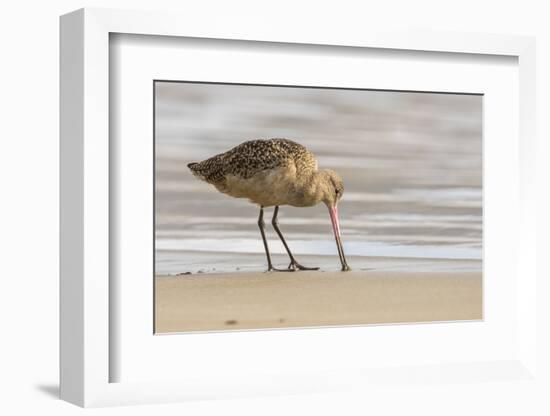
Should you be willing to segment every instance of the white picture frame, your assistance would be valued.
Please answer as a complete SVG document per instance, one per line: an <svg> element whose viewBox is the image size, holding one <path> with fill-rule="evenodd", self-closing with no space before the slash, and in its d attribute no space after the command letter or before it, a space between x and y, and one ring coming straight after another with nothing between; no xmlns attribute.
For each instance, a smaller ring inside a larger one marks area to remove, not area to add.
<svg viewBox="0 0 550 416"><path fill-rule="evenodd" d="M99 9L81 9L61 18L61 361L61 398L81 406L99 406L188 400L198 398L234 397L267 394L333 391L350 385L370 387L414 379L444 382L458 379L475 383L484 378L471 375L484 370L502 374L507 381L538 381L536 354L537 338L536 316L535 219L534 175L535 109L535 42L533 38L501 35L364 31L361 35L329 33L323 30L281 30L277 24L250 22L249 27L240 26L237 32L230 22L220 20L208 28L184 15ZM317 373L295 375L285 368L279 376L236 383L233 374L220 374L214 379L195 377L181 381L111 382L110 364L118 359L110 348L110 313L111 301L109 243L110 233L109 196L110 182L109 130L109 36L113 33L289 43L456 53L517 56L519 68L519 191L518 260L517 327L517 353L504 360L462 364L444 363L439 366L418 366L413 375L409 369L381 368L375 371L335 370L321 379Z"/></svg>

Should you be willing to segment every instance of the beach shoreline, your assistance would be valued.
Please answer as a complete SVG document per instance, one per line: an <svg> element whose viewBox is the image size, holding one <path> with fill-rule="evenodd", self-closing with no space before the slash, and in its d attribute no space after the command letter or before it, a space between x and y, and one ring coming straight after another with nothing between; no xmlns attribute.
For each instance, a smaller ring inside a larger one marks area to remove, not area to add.
<svg viewBox="0 0 550 416"><path fill-rule="evenodd" d="M362 271L349 272L317 271L305 271L285 273L275 272L253 272L159 276L155 277L155 334L197 331L212 331L305 327L472 320L482 320L482 273L472 271L450 272L424 272Z"/></svg>

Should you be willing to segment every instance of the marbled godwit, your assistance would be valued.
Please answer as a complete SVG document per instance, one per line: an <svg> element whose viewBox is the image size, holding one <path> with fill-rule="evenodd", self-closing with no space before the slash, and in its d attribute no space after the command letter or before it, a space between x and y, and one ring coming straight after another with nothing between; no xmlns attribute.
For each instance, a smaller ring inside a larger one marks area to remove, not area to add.
<svg viewBox="0 0 550 416"><path fill-rule="evenodd" d="M221 192L237 198L247 198L252 202L260 206L258 222L268 262L268 271L318 270L318 267L304 267L296 261L288 246L278 225L277 218L280 205L288 205L299 207L311 207L323 201L328 208L338 251L343 271L351 270L346 261L342 244L339 225L337 205L343 194L344 188L342 178L333 170L318 170L315 156L302 145L286 139L249 140L229 150L198 163L191 163L187 165L195 176L213 185ZM264 207L275 206L272 223L290 258L290 263L287 269L278 269L273 266L265 234Z"/></svg>

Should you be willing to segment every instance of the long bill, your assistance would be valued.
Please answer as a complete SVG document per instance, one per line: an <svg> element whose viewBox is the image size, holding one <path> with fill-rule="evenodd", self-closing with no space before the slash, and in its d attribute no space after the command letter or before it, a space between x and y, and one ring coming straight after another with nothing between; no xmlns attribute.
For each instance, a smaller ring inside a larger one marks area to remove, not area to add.
<svg viewBox="0 0 550 416"><path fill-rule="evenodd" d="M338 251L338 252L342 266L342 271L347 271L351 270L350 266L347 263L345 256L341 239L340 229L339 225L338 212L337 205L333 206L334 207L329 207L329 211L332 225Z"/></svg>

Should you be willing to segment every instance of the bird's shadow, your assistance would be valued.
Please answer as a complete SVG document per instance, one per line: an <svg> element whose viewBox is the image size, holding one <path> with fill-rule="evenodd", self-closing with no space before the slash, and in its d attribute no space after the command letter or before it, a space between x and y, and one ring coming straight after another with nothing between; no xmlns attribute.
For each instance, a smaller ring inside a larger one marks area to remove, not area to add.
<svg viewBox="0 0 550 416"><path fill-rule="evenodd" d="M36 390L37 390L50 397L51 398L55 399L59 399L59 395L60 393L58 384L37 384L39 385L35 385Z"/></svg>

